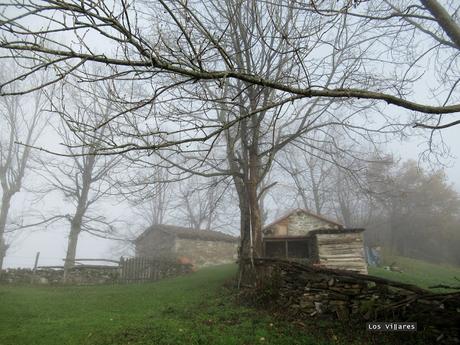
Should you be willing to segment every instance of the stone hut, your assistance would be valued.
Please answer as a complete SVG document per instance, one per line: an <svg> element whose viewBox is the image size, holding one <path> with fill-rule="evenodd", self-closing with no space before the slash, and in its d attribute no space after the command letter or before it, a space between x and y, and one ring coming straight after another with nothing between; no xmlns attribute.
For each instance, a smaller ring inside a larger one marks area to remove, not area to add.
<svg viewBox="0 0 460 345"><path fill-rule="evenodd" d="M303 260L329 268L349 270L367 274L367 267L365 259L362 233L365 229L346 229L342 224L302 209L297 209L286 214L263 228L264 257L282 257Z"/></svg>
<svg viewBox="0 0 460 345"><path fill-rule="evenodd" d="M153 225L145 230L135 241L136 252L136 256L172 259L190 262L197 267L207 266L235 262L237 255L238 238L217 231L193 229L178 226L168 225Z"/></svg>

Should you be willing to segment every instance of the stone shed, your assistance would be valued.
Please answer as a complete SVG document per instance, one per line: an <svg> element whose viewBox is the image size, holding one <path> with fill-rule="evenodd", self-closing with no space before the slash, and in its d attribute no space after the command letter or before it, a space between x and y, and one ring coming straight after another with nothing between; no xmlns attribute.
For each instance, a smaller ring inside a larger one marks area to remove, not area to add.
<svg viewBox="0 0 460 345"><path fill-rule="evenodd" d="M218 231L193 229L178 226L168 225L153 225L145 230L135 241L136 252L136 256L147 257L165 258L189 261L198 267L214 265L235 262L237 256L238 238Z"/></svg>
<svg viewBox="0 0 460 345"><path fill-rule="evenodd" d="M263 228L263 234L264 256L297 259L321 265L328 268L349 270L367 274L367 267L365 259L362 233L365 229L346 229L342 224L302 209L297 209L286 214Z"/></svg>

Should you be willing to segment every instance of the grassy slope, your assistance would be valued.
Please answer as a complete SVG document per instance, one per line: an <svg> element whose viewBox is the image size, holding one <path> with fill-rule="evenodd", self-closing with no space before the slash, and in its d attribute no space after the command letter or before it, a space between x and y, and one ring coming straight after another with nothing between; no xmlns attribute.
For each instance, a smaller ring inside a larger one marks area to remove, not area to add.
<svg viewBox="0 0 460 345"><path fill-rule="evenodd" d="M76 287L20 287L0 286L0 345L52 345L93 344L103 345L114 344L188 344L328 344L301 333L297 328L284 322L276 322L267 315L255 310L238 306L229 299L228 293L222 292L221 284L236 271L234 265L206 269L191 275L149 284L108 286Z"/></svg>
<svg viewBox="0 0 460 345"><path fill-rule="evenodd" d="M369 274L416 285L426 288L441 284L451 286L459 286L460 282L455 280L455 276L460 280L460 267L457 267L445 265L438 265L414 259L394 256L386 259L387 263L396 262L397 266L402 269L403 273L388 271L382 268L370 267L369 270ZM435 291L445 291L442 289L438 289Z"/></svg>
<svg viewBox="0 0 460 345"><path fill-rule="evenodd" d="M419 343L415 335L405 334L388 335L376 334L372 336L364 331L364 324L350 330L348 324L341 325L336 322L314 320L305 320L304 330L283 320L272 318L266 313L237 305L233 300L229 291L222 288L222 283L233 275L236 268L231 265L205 269L187 276L141 285L88 286L84 287L22 287L0 286L0 345L71 345L78 344L97 345L202 344L316 344L341 345L364 344L396 344L400 342ZM407 273L401 274L372 268L373 274L426 286L442 282L449 283L452 276L459 275L460 269L450 269L400 258L397 262Z"/></svg>

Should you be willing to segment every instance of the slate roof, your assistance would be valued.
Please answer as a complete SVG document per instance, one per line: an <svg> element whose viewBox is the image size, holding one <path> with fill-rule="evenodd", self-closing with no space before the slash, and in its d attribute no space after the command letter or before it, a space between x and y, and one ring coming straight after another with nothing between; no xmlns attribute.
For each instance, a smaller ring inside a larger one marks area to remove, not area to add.
<svg viewBox="0 0 460 345"><path fill-rule="evenodd" d="M238 242L238 238L218 231L209 230L195 229L172 225L160 224L151 226L144 231L135 241L139 241L149 233L153 231L159 231L182 238L191 239L210 241Z"/></svg>
<svg viewBox="0 0 460 345"><path fill-rule="evenodd" d="M309 235L322 234L338 234L357 233L363 232L366 230L363 228L345 228L343 229L319 229L313 230L309 232Z"/></svg>

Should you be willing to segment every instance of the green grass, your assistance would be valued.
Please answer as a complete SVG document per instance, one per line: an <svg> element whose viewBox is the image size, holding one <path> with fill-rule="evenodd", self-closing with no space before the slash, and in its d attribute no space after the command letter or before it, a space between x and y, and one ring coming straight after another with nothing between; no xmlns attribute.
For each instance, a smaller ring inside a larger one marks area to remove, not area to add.
<svg viewBox="0 0 460 345"><path fill-rule="evenodd" d="M376 267L369 267L369 274L389 279L411 284L426 288L437 285L460 286L460 281L454 279L456 276L460 280L460 267L434 264L419 260L405 257L392 256L385 259L387 265L395 262L398 267L402 269L402 273L385 270L384 268ZM433 289L436 291L440 292L449 290L439 289Z"/></svg>
<svg viewBox="0 0 460 345"><path fill-rule="evenodd" d="M386 335L378 334L372 335L364 331L364 322L353 326L332 321L314 319L306 320L302 326L291 323L279 316L235 303L235 291L223 287L224 282L234 276L237 267L231 265L203 269L190 275L148 284L56 287L50 286L35 287L31 286L0 286L0 345L171 345L226 344L333 345L391 344L424 344L417 335L409 334Z"/></svg>
<svg viewBox="0 0 460 345"><path fill-rule="evenodd" d="M234 275L236 268L232 265L205 269L190 275L148 284L133 285L53 287L0 286L0 345L60 345L83 344L99 345L118 344L169 344L173 345L188 344L327 344L329 343L301 333L297 327L286 322L273 320L266 313L237 305L233 300L229 291L222 288L223 281Z"/></svg>

